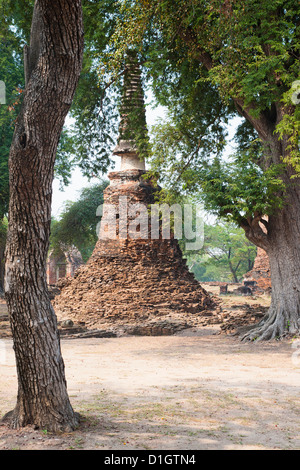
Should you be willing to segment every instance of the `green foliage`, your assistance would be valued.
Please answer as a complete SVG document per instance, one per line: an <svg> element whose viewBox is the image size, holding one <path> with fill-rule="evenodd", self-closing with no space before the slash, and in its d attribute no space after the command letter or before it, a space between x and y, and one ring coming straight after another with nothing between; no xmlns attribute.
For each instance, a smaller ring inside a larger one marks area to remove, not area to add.
<svg viewBox="0 0 300 470"><path fill-rule="evenodd" d="M0 219L2 219L7 212L8 208L9 192L9 184L8 157L14 130L14 123L19 111L24 84L23 71L23 66L21 58L14 36L5 25L0 30L0 80L4 81L6 88L6 104L0 105Z"/></svg>
<svg viewBox="0 0 300 470"><path fill-rule="evenodd" d="M15 44L16 49L20 52L22 47L25 43L29 44L33 8L34 6L34 0L0 0L0 14L1 34L5 30L13 33Z"/></svg>
<svg viewBox="0 0 300 470"><path fill-rule="evenodd" d="M142 0L133 3L133 9L145 8L148 3L152 15L155 14L164 38L171 48L180 51L183 45L185 50L189 48L189 57L193 60L204 52L209 55L211 62L209 70L209 77L220 89L220 93L227 99L237 95L245 100L245 105L256 102L256 112L265 109L281 98L283 91L288 89L299 73L297 58L299 50L299 39L297 27L300 9L298 4L291 0L277 0L273 2L252 0L231 2L192 0L184 2L180 0L152 1L146 2Z"/></svg>
<svg viewBox="0 0 300 470"><path fill-rule="evenodd" d="M59 251L61 244L70 246L75 245L81 253L84 261L87 261L91 254L97 240L97 236L96 229L99 219L96 214L98 206L103 204L103 190L108 186L108 181L100 181L99 183L82 190L77 201L73 202L70 201L65 203L65 208L60 216L59 220L52 219L50 242L50 248Z"/></svg>
<svg viewBox="0 0 300 470"><path fill-rule="evenodd" d="M261 1L253 0L230 2L195 0L137 0L133 2L122 0L122 17L118 21L112 45L117 51L124 51L126 47L138 47L157 102L169 108L168 121L160 123L154 130L151 173L170 188L179 183L184 191L201 190L207 207L219 215L226 215L238 221L242 218L273 213L282 206L286 188L283 183L287 174L287 165L293 165L295 177L299 175L299 106L291 103L291 92L293 84L299 76L299 27L300 5L291 0ZM223 152L226 140L226 124L238 113L246 117L248 123L240 125L236 135L237 153L228 158ZM275 131L282 142L282 155L272 155L270 140Z"/></svg>
<svg viewBox="0 0 300 470"><path fill-rule="evenodd" d="M232 155L222 159L222 153L205 152L195 147L195 140L188 133L189 128L187 124L182 128L175 123L168 122L156 126L153 131L153 156L150 162L151 166L151 173L167 191L176 194L183 193L188 194L195 193L202 199L206 210L218 216L240 223L242 219L251 217L258 213L268 215L283 206L284 200L285 186L280 177L283 165L270 165L264 172L258 164L261 152L261 146L254 140L253 145L239 151Z"/></svg>
<svg viewBox="0 0 300 470"><path fill-rule="evenodd" d="M119 78L111 74L108 68L102 74L98 71L103 67L103 60L105 63L105 55L109 49L109 42L114 30L119 14L119 0L101 0L97 1L83 0L83 12L85 36L85 48L81 76L70 112L73 122L72 128L69 134L69 142L74 158L74 164L79 166L85 176L90 177L106 172L111 163L111 153L116 143L119 119L118 105L120 97L120 82Z"/></svg>
<svg viewBox="0 0 300 470"><path fill-rule="evenodd" d="M3 218L0 222L0 247L4 247L6 242L7 230L8 222L6 218Z"/></svg>
<svg viewBox="0 0 300 470"><path fill-rule="evenodd" d="M154 142L152 156L149 160L154 174L164 183L179 186L178 191L206 191L205 202L217 215L227 214L235 219L262 211L269 214L281 206L284 189L280 175L285 168L274 161L266 150L266 143L259 139L256 127L257 120L266 119L282 141L289 143L283 164L291 164L299 173L299 106L291 102L292 88L299 75L299 5L292 0L259 1L253 0L240 1L192 0L83 0L85 49L83 69L71 111L74 127L62 136L56 170L63 184L67 183L72 167L78 165L84 174L90 177L106 171L110 164L111 152L116 142L119 118L118 106L120 102L125 56L128 49L137 51L139 59L143 66L145 81L152 89L156 102L169 108L169 120L154 129ZM21 54L21 47L29 38L33 0L1 0L1 38L8 32L13 41L14 54ZM224 159L224 151L228 138L226 125L237 113L237 108L248 118L238 128L236 135L238 152L229 159Z"/></svg>
<svg viewBox="0 0 300 470"><path fill-rule="evenodd" d="M25 89L24 69L23 58L23 48L26 43L29 45L31 24L34 0L0 0L0 80L4 80L6 87L6 104L0 106L0 220L7 213L9 196L9 183L8 160L14 129L15 120L17 119ZM55 169L55 175L61 182L62 186L68 184L70 180L71 172L76 162L72 155L74 151L74 147L71 138L65 129L61 137L57 153Z"/></svg>
<svg viewBox="0 0 300 470"><path fill-rule="evenodd" d="M287 136L288 140L288 144L287 148L289 152L288 158L283 159L286 164L291 163L294 168L295 168L296 172L292 177L293 178L300 174L300 140L300 80L296 80L288 91L283 95L282 102L287 109L294 109L294 112L285 114L277 126L276 131L280 140L284 140Z"/></svg>
<svg viewBox="0 0 300 470"><path fill-rule="evenodd" d="M204 230L204 244L199 253L184 252L189 268L195 275L198 280L203 282L208 281L238 282L242 280L244 274L252 269L256 253L256 247L247 240L243 230L239 228L234 224L219 221L213 225L205 225Z"/></svg>
<svg viewBox="0 0 300 470"><path fill-rule="evenodd" d="M107 47L108 41L112 34L119 9L117 0L83 0L83 5L85 40L85 46L84 61L80 80L70 113L73 118L73 129L65 129L57 154L56 176L61 180L62 184L68 184L70 172L76 165L80 167L86 176L91 177L107 170L110 163L111 149L116 140L115 135L117 124L117 111L115 107L115 88L108 89L106 80L100 81L98 75L99 57ZM14 42L14 52L22 61L22 49L25 43L29 43L34 0L1 0L0 5L1 18L0 23L0 38L5 36L8 30Z"/></svg>
<svg viewBox="0 0 300 470"><path fill-rule="evenodd" d="M263 173L258 165L249 160L245 154L238 154L230 158L229 162L224 163L217 160L213 162L210 167L203 170L196 171L194 175L190 174L193 179L197 178L197 182L204 201L206 209L217 215L240 223L242 219L255 216L255 214L270 215L283 206L284 202L285 185L280 178L280 166L272 166Z"/></svg>

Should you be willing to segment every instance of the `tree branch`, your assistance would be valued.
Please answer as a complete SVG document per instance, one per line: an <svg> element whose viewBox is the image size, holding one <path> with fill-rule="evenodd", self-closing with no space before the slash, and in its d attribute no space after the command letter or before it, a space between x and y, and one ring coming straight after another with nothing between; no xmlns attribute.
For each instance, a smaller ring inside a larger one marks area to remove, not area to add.
<svg viewBox="0 0 300 470"><path fill-rule="evenodd" d="M254 103L250 103L249 105L245 106L243 98L233 96L232 99L239 114L250 122L258 133L259 137L267 141L272 135L275 129L274 124L275 120L268 118L267 113L261 113L258 118L254 117L253 111L255 111L257 107ZM208 72L216 65L211 55L198 45L196 36L192 29L188 27L184 30L178 30L178 34L184 42L190 46L194 46L195 50L193 55L195 59L202 63ZM226 5L227 1L223 4Z"/></svg>
<svg viewBox="0 0 300 470"><path fill-rule="evenodd" d="M261 221L267 229L267 222L263 219L261 215L257 215L252 218L245 218L241 220L240 226L244 229L246 237L253 243L263 249L267 252L270 245L268 237L268 233L264 231L260 225Z"/></svg>
<svg viewBox="0 0 300 470"><path fill-rule="evenodd" d="M260 113L260 116L258 118L254 117L253 112L256 108L255 104L250 104L247 106L244 105L244 101L240 98L233 98L232 99L239 114L252 124L252 125L257 132L260 138L265 141L270 139L275 129L274 124L267 116L266 113Z"/></svg>

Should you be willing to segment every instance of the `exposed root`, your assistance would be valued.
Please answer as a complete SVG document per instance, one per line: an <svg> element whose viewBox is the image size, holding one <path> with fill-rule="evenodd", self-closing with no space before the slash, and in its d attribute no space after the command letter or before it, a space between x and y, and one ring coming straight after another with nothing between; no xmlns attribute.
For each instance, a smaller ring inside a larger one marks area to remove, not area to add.
<svg viewBox="0 0 300 470"><path fill-rule="evenodd" d="M10 411L3 416L0 422L9 426L9 427L13 427L11 426L13 418L14 410L12 410Z"/></svg>
<svg viewBox="0 0 300 470"><path fill-rule="evenodd" d="M298 334L300 333L300 325L290 314L290 312L280 306L276 308L271 306L267 316L257 324L248 328L247 331L240 331L240 338L242 342L251 341L270 341L275 339L278 340L282 339L287 336Z"/></svg>
<svg viewBox="0 0 300 470"><path fill-rule="evenodd" d="M77 429L80 423L81 419L79 414L75 413L67 419L59 421L55 419L48 419L46 425L46 421L43 425L37 420L31 419L27 416L23 415L18 410L18 407L12 410L5 414L1 421L4 424L10 428L17 430L31 425L35 429L45 429L49 432L57 434L68 432L72 432Z"/></svg>

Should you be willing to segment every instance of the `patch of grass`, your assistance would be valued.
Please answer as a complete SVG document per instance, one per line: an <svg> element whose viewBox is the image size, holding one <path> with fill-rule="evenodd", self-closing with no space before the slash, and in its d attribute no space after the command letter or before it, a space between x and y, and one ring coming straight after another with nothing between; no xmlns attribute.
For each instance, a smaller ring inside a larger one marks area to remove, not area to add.
<svg viewBox="0 0 300 470"><path fill-rule="evenodd" d="M84 440L82 437L78 437L74 439L74 441L73 445L70 445L69 448L71 450L76 450L81 449L83 448Z"/></svg>
<svg viewBox="0 0 300 470"><path fill-rule="evenodd" d="M139 421L143 419L152 420L158 420L164 424L163 421L180 417L184 416L185 412L182 410L181 406L177 403L167 403L155 402L153 403L149 403L141 404L135 407L135 409L125 410L125 412L131 419Z"/></svg>

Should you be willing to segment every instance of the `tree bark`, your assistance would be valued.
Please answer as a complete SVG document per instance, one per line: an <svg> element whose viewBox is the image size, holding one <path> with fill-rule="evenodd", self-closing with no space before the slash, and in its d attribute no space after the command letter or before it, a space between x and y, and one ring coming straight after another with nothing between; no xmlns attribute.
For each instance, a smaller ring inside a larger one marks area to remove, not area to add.
<svg viewBox="0 0 300 470"><path fill-rule="evenodd" d="M0 246L0 295L3 295L4 291L4 273L5 269L4 267L5 263L4 258L5 260L5 253L4 255L5 249L5 247L4 246Z"/></svg>
<svg viewBox="0 0 300 470"><path fill-rule="evenodd" d="M33 15L31 41L27 54L26 80L27 84L22 109L18 117L9 158L10 186L9 223L6 250L6 264L5 291L12 330L18 378L18 392L16 408L6 416L14 428L31 425L54 432L74 429L78 423L78 419L71 406L68 395L56 317L49 298L46 277L46 262L49 245L52 189L56 151L65 118L71 105L81 70L83 47L82 9L80 0L36 0Z"/></svg>
<svg viewBox="0 0 300 470"><path fill-rule="evenodd" d="M257 220L248 221L243 226L248 239L265 250L269 256L270 265L272 292L271 305L267 315L259 324L242 336L242 340L270 340L276 338L281 338L287 335L299 334L300 330L300 216L300 178L291 178L294 170L287 166L285 171L281 176L286 186L284 207L268 217L268 221L264 223L264 230L259 224L262 219L258 215ZM281 151L273 154L273 161L280 160L280 156L287 156L283 145ZM276 147L276 138L274 137L274 150Z"/></svg>

